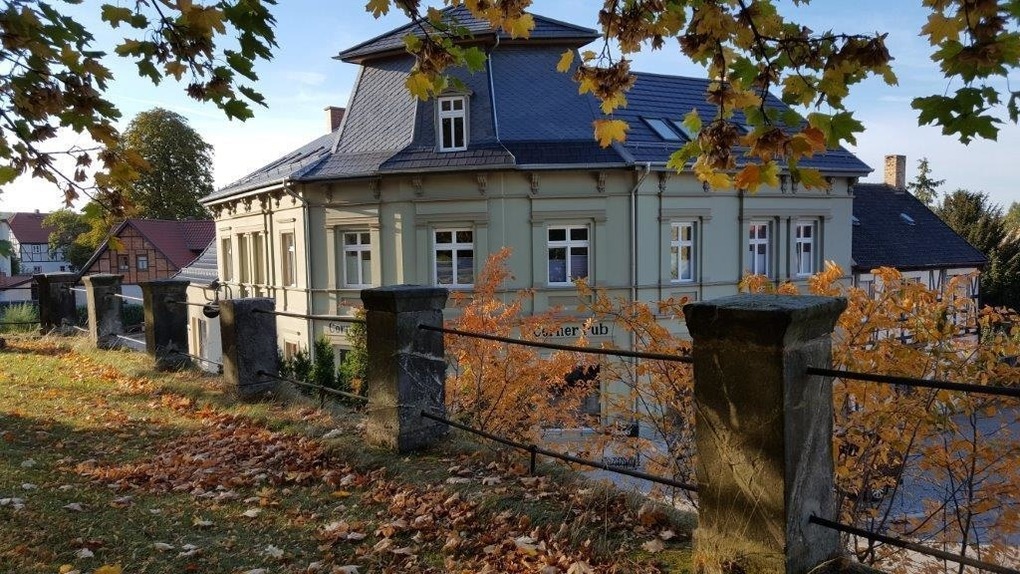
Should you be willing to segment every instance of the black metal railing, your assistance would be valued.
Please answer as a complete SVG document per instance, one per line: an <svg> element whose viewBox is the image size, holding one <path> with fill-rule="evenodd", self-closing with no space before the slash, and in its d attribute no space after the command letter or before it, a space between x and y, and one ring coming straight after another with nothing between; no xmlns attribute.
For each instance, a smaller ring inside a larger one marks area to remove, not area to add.
<svg viewBox="0 0 1020 574"><path fill-rule="evenodd" d="M365 320L359 318L346 316L332 315L319 315L295 313L273 310L266 310L255 308L250 312L261 314L268 314L285 317L304 319L308 320L323 321L342 322L360 324L365 324Z"/></svg>
<svg viewBox="0 0 1020 574"><path fill-rule="evenodd" d="M807 367L806 373L814 375L887 384L909 387L915 387L983 394L1016 398L1020 398L1020 387L1008 387L989 385L980 385L947 381L868 373L845 370L814 367Z"/></svg>
<svg viewBox="0 0 1020 574"><path fill-rule="evenodd" d="M689 364L693 364L693 358L686 355L678 355L596 347L589 347L561 344L542 342L460 330L426 325L417 325L420 330L436 332L458 336L496 341L505 343L547 349L592 354L618 356L632 358L640 358L652 360L671 361Z"/></svg>
<svg viewBox="0 0 1020 574"><path fill-rule="evenodd" d="M962 555L951 553L899 538L880 534L812 515L808 521L813 524L840 532L901 548L939 559L977 568L981 570L998 574L1020 574L1020 570L1015 569L982 561Z"/></svg>
<svg viewBox="0 0 1020 574"><path fill-rule="evenodd" d="M292 384L304 388L315 390L319 392L320 403L324 400L325 395L333 395L359 401L368 402L368 398L364 396L317 384L281 376L277 374L269 373L263 370L258 370L255 375L265 377Z"/></svg>
<svg viewBox="0 0 1020 574"><path fill-rule="evenodd" d="M223 368L223 364L220 362L213 361L202 357L178 350L171 350L170 353L182 356L185 356L194 360L200 362L217 366L221 369Z"/></svg>
<svg viewBox="0 0 1020 574"><path fill-rule="evenodd" d="M526 444L499 436L422 410L419 416L446 424L450 426L520 450L528 451L531 455L530 466L531 473L535 474L537 454L560 460L645 480L692 492L697 492L697 485L685 483L639 471L631 470L550 450L533 444Z"/></svg>
<svg viewBox="0 0 1020 574"><path fill-rule="evenodd" d="M124 300L135 301L144 303L144 299L139 297L130 296L118 293L114 293L110 295Z"/></svg>

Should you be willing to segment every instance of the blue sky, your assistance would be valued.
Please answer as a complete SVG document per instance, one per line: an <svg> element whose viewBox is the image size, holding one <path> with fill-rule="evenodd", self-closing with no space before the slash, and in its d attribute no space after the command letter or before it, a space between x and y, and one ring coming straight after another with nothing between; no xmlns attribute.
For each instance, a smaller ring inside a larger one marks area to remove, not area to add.
<svg viewBox="0 0 1020 574"><path fill-rule="evenodd" d="M133 63L111 60L117 78L108 95L123 111L122 129L134 114L159 105L186 116L192 125L215 149L215 178L217 186L224 185L326 132L325 105L346 105L358 67L332 59L339 51L405 23L404 15L393 12L377 21L363 9L364 1L283 0L275 9L279 45L275 59L256 68L261 78L258 88L266 95L270 107L256 110L256 118L246 122L228 121L216 107L195 102L184 95L182 87L168 81L156 87L137 77ZM784 2L785 14L817 31L833 29L843 32L886 32L900 86L889 87L877 79L858 86L846 103L868 129L850 149L875 170L867 181L881 181L883 157L888 154L907 155L909 180L916 174L917 159L928 157L935 177L946 180L943 192L961 188L984 191L1004 206L1020 199L1020 184L1012 169L1020 158L1020 126L1004 123L997 142L975 141L966 147L932 127L919 127L909 101L918 96L955 90L960 86L949 84L930 60L927 41L917 35L927 16L919 0L860 0L853 2L818 0L810 6L795 8ZM0 211L51 210L61 206L61 193L45 182L24 178L4 188L0 201ZM534 0L533 13L595 28L600 0ZM634 70L683 75L702 75L700 68L686 61L671 42L664 50L634 55ZM94 19L95 5L80 8L82 18L97 35L97 46L107 48L124 35L124 31L108 30Z"/></svg>

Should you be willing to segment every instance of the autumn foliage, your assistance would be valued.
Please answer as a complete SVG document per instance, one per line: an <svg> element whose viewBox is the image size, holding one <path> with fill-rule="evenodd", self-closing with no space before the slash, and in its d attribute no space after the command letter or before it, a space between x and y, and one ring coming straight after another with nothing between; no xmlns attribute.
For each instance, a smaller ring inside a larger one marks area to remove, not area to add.
<svg viewBox="0 0 1020 574"><path fill-rule="evenodd" d="M1020 533L1020 492L1019 410L1013 402L987 395L836 379L834 384L836 481L841 521L873 531L890 533L992 562L1017 564L1006 540ZM454 367L447 395L457 415L494 432L537 438L542 427L570 424L575 411L557 407L562 377L576 365L598 366L603 411L601 421L585 420L599 430L589 442L588 450L639 453L645 470L686 482L695 482L693 378L690 366L674 361L548 354L529 348L460 337L446 339ZM938 292L887 268L875 270L876 293L847 286L843 271L832 263L807 282L811 294L844 297L849 301L833 336L833 368L984 385L1014 386L1020 383L1020 373L1011 363L1020 353L1020 322L1014 314L989 308L979 310L962 292L966 276L953 278ZM683 300L669 300L653 305L616 298L580 282L577 312L595 322L610 323L630 340L633 350L672 355L688 354L691 343L666 325L682 316ZM473 298L459 297L463 310L455 328L534 339L537 326L550 321L550 315L521 316L527 294L503 295L497 286L507 278L505 249L489 261ZM859 560L903 572L949 568L943 563L918 562L916 556L862 540L846 540ZM798 285L747 275L739 287L746 292L799 293ZM696 504L696 498L683 492L656 491L661 497ZM643 428L638 438L621 431L633 425ZM582 399L586 389L569 396L573 402ZM574 343L588 346L584 337Z"/></svg>

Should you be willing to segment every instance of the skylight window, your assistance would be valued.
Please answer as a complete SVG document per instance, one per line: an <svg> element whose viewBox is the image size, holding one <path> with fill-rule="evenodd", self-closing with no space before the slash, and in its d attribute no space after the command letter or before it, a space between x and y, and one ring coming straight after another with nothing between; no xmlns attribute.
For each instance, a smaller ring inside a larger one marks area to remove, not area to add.
<svg viewBox="0 0 1020 574"><path fill-rule="evenodd" d="M910 215L901 212L900 217L903 221L909 225L915 225L915 221Z"/></svg>
<svg viewBox="0 0 1020 574"><path fill-rule="evenodd" d="M664 140L671 141L680 141L681 139L680 135L667 124L665 120L656 118L643 118L646 123Z"/></svg>
<svg viewBox="0 0 1020 574"><path fill-rule="evenodd" d="M698 134L694 132L684 125L682 121L677 120L673 119L674 120L670 120L670 124L678 131L684 135L688 140L693 141L697 138Z"/></svg>

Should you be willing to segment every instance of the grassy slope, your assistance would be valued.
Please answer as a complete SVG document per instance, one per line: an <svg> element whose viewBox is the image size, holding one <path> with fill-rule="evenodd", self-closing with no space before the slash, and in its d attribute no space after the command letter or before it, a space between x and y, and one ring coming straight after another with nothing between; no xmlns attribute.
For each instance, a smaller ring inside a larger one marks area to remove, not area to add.
<svg viewBox="0 0 1020 574"><path fill-rule="evenodd" d="M130 573L223 572L328 572L342 566L358 566L361 572L588 572L686 571L690 525L658 512L642 512L622 494L581 483L562 469L537 479L522 475L520 462L480 445L452 440L443 450L411 457L398 457L362 446L357 429L358 417L345 412L327 413L298 398L270 403L236 403L215 378L192 373L158 374L146 371L149 358L137 353L89 351L83 344L59 340L13 339L0 355L0 572L49 573L72 569L91 573L106 565L120 565ZM649 555L640 546L664 536L670 538L664 550ZM331 429L334 438L316 439Z"/></svg>

